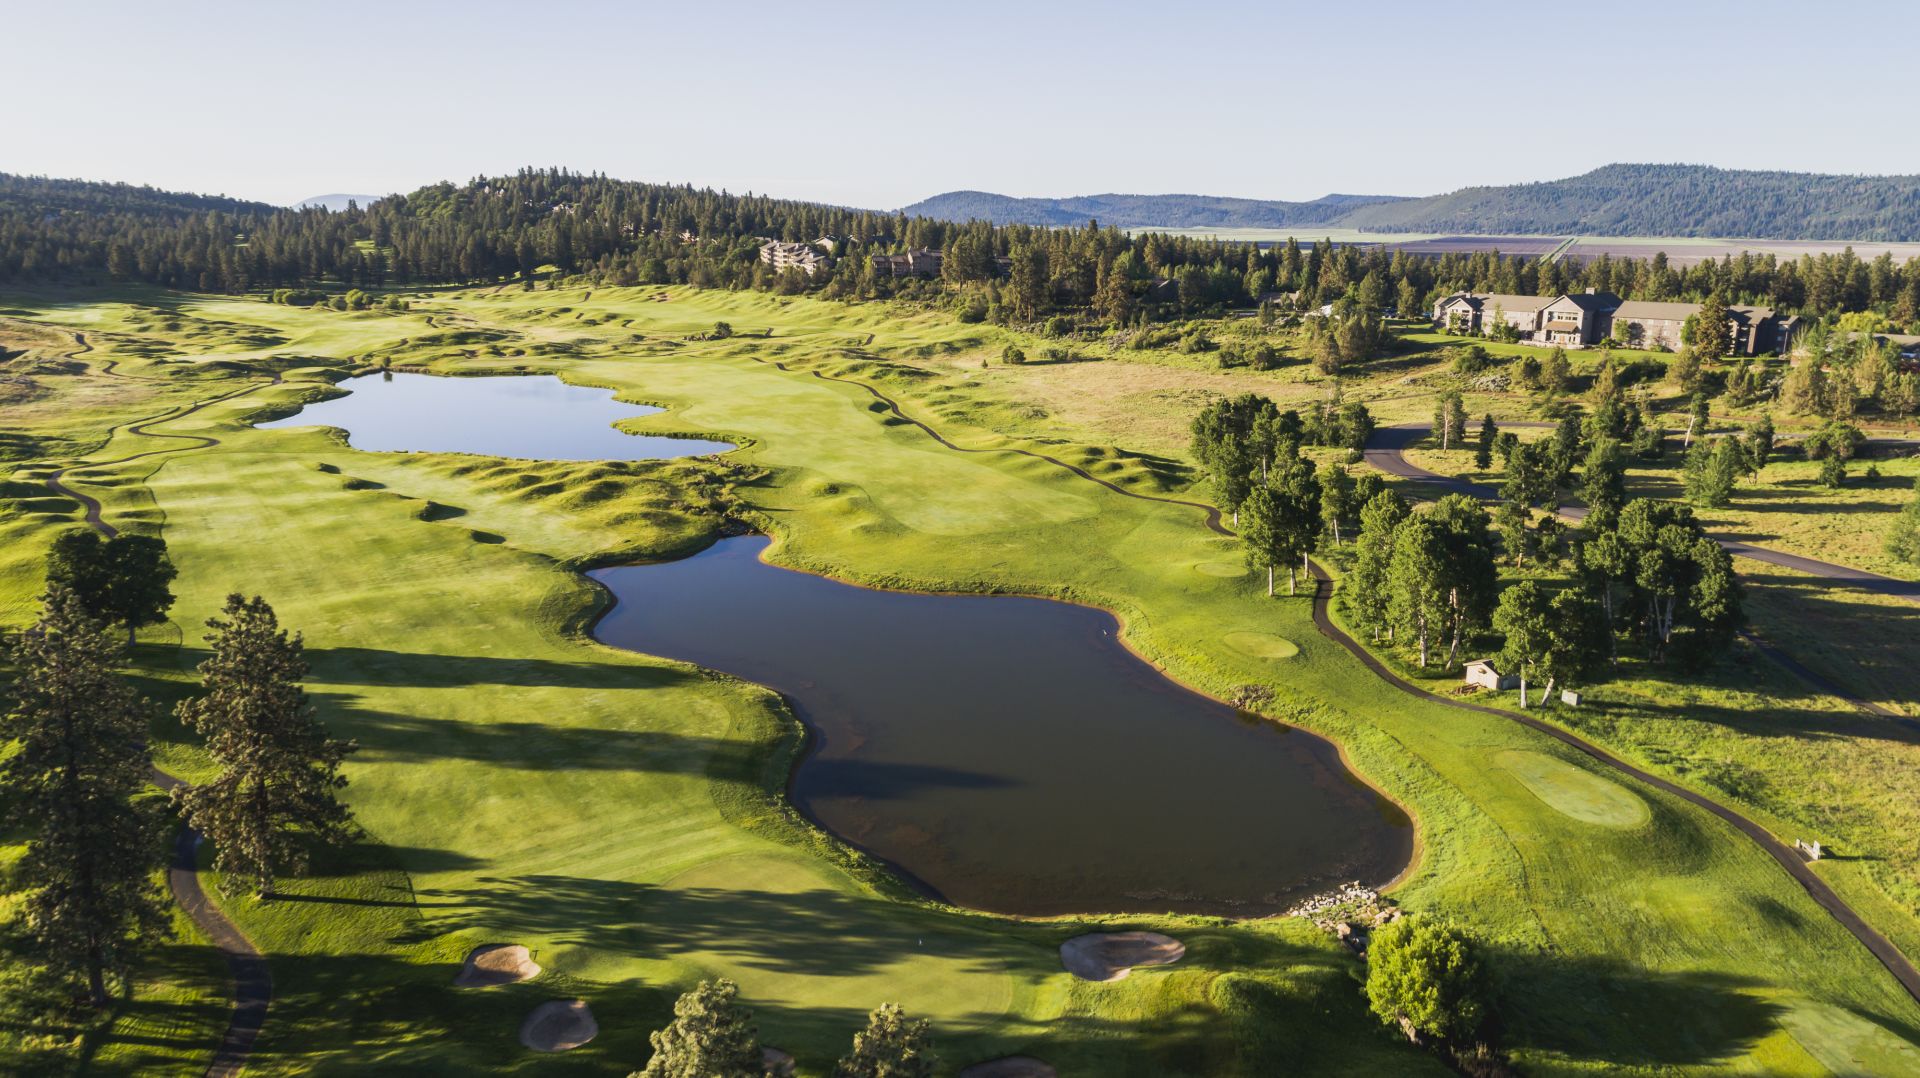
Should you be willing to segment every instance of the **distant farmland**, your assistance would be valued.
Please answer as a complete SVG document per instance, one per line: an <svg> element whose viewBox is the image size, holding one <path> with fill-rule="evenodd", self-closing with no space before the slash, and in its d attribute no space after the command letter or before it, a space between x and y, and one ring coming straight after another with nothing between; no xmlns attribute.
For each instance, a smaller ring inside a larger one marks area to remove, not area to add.
<svg viewBox="0 0 1920 1078"><path fill-rule="evenodd" d="M1620 238L1578 237L1561 255L1562 260L1589 261L1605 254L1615 258L1646 259L1664 250L1670 264L1679 267L1691 266L1705 260L1737 255L1744 251L1757 255L1771 254L1782 260L1796 260L1804 255L1837 254L1850 247L1861 260L1870 260L1888 252L1897 263L1920 256L1920 243L1819 241L1815 240L1727 240L1692 238Z"/></svg>
<svg viewBox="0 0 1920 1078"><path fill-rule="evenodd" d="M1424 257L1495 250L1503 255L1585 262L1605 254L1615 258L1647 259L1664 251L1670 264L1678 268L1745 252L1794 261L1804 255L1837 254L1850 246L1863 262L1889 252L1897 263L1920 256L1920 242L1727 239L1688 237L1625 237L1384 233L1342 227L1302 227L1289 229L1237 228L1135 228L1130 233L1158 232L1272 246L1293 238L1305 247L1326 239L1339 246L1381 247Z"/></svg>
<svg viewBox="0 0 1920 1078"><path fill-rule="evenodd" d="M1552 254L1566 243L1566 237L1526 236L1478 236L1454 235L1392 242L1386 245L1391 250L1413 254L1434 256L1496 250L1505 255L1536 257Z"/></svg>

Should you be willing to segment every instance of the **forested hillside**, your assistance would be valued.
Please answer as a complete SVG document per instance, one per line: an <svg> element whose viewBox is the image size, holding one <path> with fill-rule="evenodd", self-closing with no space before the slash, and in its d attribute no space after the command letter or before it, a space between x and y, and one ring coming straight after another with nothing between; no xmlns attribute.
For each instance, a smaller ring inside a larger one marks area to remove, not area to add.
<svg viewBox="0 0 1920 1078"><path fill-rule="evenodd" d="M1128 234L1112 224L1047 227L954 222L531 168L512 175L430 186L343 212L283 209L110 185L8 178L9 201L0 204L0 284L138 282L211 292L293 290L305 304L355 288L509 282L527 289L562 278L616 286L671 284L815 294L834 299L908 297L955 307L964 320L1029 323L1061 314L1119 328L1252 306L1277 294L1278 315L1347 301L1366 312L1428 310L1439 295L1460 288L1544 295L1595 287L1633 300L1704 299L1708 294L1818 315L1875 309L1902 327L1920 321L1920 260L1902 267L1887 254L1865 262L1849 251L1786 260L1744 254L1678 268L1664 258L1543 261L1482 252L1421 255L1375 247L1285 244L1269 247L1153 232ZM815 273L775 269L758 257L770 239L832 242L832 259ZM923 248L942 255L932 277L895 276L874 264L873 254Z"/></svg>
<svg viewBox="0 0 1920 1078"><path fill-rule="evenodd" d="M1125 229L1207 227L1236 228L1273 228L1333 224L1354 207L1400 201L1396 196L1329 195L1309 202L1290 202L1180 194L1166 195L1105 194L1067 198L1019 198L978 191L956 191L934 196L904 208L901 213L953 221L986 220L996 223L1050 226L1079 225L1091 219Z"/></svg>
<svg viewBox="0 0 1920 1078"><path fill-rule="evenodd" d="M1470 188L1444 195L1355 208L1339 221L1349 228L1429 232L1512 233L1908 241L1920 239L1920 176L1841 176L1769 171L1726 170L1703 166L1617 164L1569 179L1511 186Z"/></svg>
<svg viewBox="0 0 1920 1078"><path fill-rule="evenodd" d="M902 211L947 219L1050 225L1083 223L1090 217L1128 229L1195 227L1237 228L1339 227L1388 232L1626 236L1691 236L1732 238L1920 241L1920 176L1844 176L1719 169L1705 166L1615 164L1569 179L1517 185L1476 187L1424 198L1331 195L1311 202L1287 202L1186 195L1100 195L1071 198L1016 198L975 191L950 192L919 202Z"/></svg>

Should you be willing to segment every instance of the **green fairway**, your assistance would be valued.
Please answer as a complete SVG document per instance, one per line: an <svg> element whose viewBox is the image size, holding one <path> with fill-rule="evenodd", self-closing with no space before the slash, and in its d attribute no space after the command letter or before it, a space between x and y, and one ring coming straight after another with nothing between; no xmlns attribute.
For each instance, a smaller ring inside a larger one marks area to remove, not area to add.
<svg viewBox="0 0 1920 1078"><path fill-rule="evenodd" d="M151 432L219 438L220 445L88 469L74 479L116 522L162 532L181 571L172 625L149 632L138 657L149 695L177 698L199 657L200 625L231 589L262 593L308 641L314 701L335 735L358 739L347 796L370 841L329 857L276 901L225 903L273 963L277 999L251 1071L614 1072L640 1066L676 992L705 976L736 978L770 1042L823 1074L867 1009L890 999L929 1019L950 1065L1024 1051L1074 1074L1270 1074L1274 1058L1311 1073L1439 1073L1439 1065L1366 1015L1349 954L1299 919L1126 918L1186 942L1187 959L1110 984L1081 983L1060 970L1056 948L1081 922L1015 922L932 905L797 818L778 796L799 738L791 715L757 686L594 644L582 631L603 597L576 570L607 559L668 556L705 543L728 511L774 534L773 561L877 585L1055 595L1112 608L1134 649L1187 684L1225 698L1250 685L1273 694L1264 712L1336 739L1356 770L1418 818L1422 854L1394 896L1406 907L1456 918L1490 944L1506 1047L1532 1072L1820 1073L1849 1051L1884 1074L1910 1061L1898 1041L1920 1039L1920 1007L1765 854L1722 822L1674 798L1565 763L1551 741L1504 719L1426 704L1389 687L1313 627L1308 596L1269 598L1233 542L1208 532L1195 508L1130 498L1036 457L950 449L893 416L851 378L878 387L962 449L1032 448L1137 494L1183 490L1185 464L1060 427L1037 439L1018 392L1029 371L978 367L1009 335L903 306L849 306L760 294L647 289L560 292L474 289L415 296L409 314L333 312L198 296L8 296L39 325L82 331L117 373L75 372L29 423L63 448L17 466L14 483L36 483L56 455L107 461L160 446L122 425L249 384L255 388ZM247 420L287 413L315 388L210 366L222 360L292 371L349 359L449 372L545 370L669 409L624 425L741 441L720 463L552 464L457 456L358 453L324 429L253 430ZM7 503L0 611L11 628L28 619L44 545L75 518L70 506ZM603 1031L588 1047L540 1058L517 1047L518 1020L539 1001L587 998ZM548 973L502 989L452 989L465 950L485 941L525 943ZM155 751L190 780L207 769L193 741L167 723ZM688 341L724 319L739 336Z"/></svg>

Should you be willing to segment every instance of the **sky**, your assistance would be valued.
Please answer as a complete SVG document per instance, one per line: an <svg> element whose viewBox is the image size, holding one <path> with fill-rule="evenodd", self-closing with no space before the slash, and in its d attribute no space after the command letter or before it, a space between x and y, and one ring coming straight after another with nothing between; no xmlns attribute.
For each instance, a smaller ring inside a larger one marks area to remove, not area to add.
<svg viewBox="0 0 1920 1078"><path fill-rule="evenodd" d="M129 182L285 204L327 193L380 194L542 165L888 210L954 188L1028 196L1179 192L1293 200L1335 193L1412 195L1569 176L1615 160L1844 173L1920 172L1908 129L1913 84L1903 49L1920 34L1920 5L1900 2L1610 2L1605 4L1332 2L964 3L557 2L73 3L0 0L10 91L0 115L0 171Z"/></svg>

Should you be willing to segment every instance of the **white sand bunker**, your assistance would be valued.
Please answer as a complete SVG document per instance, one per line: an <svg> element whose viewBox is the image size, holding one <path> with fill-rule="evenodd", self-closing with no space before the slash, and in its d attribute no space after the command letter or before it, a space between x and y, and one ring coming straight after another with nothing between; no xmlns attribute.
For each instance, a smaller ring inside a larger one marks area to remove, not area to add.
<svg viewBox="0 0 1920 1078"><path fill-rule="evenodd" d="M1098 982L1109 982L1124 979L1134 967L1171 964L1180 960L1186 951L1183 943L1157 932L1131 932L1086 934L1068 940L1060 946L1062 964L1066 970L1083 979Z"/></svg>
<svg viewBox="0 0 1920 1078"><path fill-rule="evenodd" d="M531 959L529 951L525 946L514 944L490 944L476 947L467 955L464 966L454 983L460 987L487 987L514 983L530 979L538 975L542 968Z"/></svg>
<svg viewBox="0 0 1920 1078"><path fill-rule="evenodd" d="M555 1000L541 1005L529 1013L520 1030L520 1038L523 1045L536 1051L557 1052L573 1049L588 1043L597 1035L598 1027L586 1002L582 1000Z"/></svg>
<svg viewBox="0 0 1920 1078"><path fill-rule="evenodd" d="M959 1078L1057 1078L1057 1071L1049 1064L1030 1056L1009 1056L968 1066L959 1072Z"/></svg>
<svg viewBox="0 0 1920 1078"><path fill-rule="evenodd" d="M795 1071L795 1059L791 1054L774 1047L762 1046L762 1071L769 1078L793 1078Z"/></svg>

